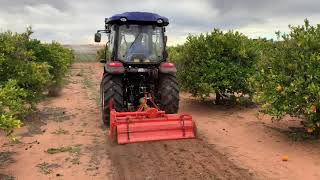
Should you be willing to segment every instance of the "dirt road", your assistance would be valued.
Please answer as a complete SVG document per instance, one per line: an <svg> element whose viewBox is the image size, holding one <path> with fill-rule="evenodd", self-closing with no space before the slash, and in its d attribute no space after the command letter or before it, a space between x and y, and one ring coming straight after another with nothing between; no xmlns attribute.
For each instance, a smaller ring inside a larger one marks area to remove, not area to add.
<svg viewBox="0 0 320 180"><path fill-rule="evenodd" d="M288 126L298 126L298 121L289 118L281 122L272 123L268 117L256 118L257 108L229 107L217 106L210 103L203 103L183 93L181 94L180 111L190 113L196 122L200 133L199 139L189 140L153 142L116 146L111 144L106 136L107 130L102 126L99 105L99 86L102 69L101 65L97 63L81 63L73 64L70 74L67 78L68 82L62 91L61 96L47 99L39 105L39 112L34 114L25 121L25 126L17 131L20 142L16 143L11 143L0 137L0 179L36 180L49 179L75 179L79 180L96 179L215 179L320 179L319 151L320 145L319 140L296 142L288 137ZM283 155L289 156L289 161L281 161Z"/></svg>
<svg viewBox="0 0 320 180"><path fill-rule="evenodd" d="M17 144L5 143L1 148L1 152L15 152L5 158L11 159L1 171L18 179L81 179L250 179L251 175L247 171L236 166L221 153L200 136L199 140L190 140L155 142L115 146L108 142L105 129L101 125L98 90L101 73L101 65L96 63L79 63L73 65L68 84L63 90L60 97L46 100L39 107L40 111L26 122L26 126L17 132L21 142Z"/></svg>

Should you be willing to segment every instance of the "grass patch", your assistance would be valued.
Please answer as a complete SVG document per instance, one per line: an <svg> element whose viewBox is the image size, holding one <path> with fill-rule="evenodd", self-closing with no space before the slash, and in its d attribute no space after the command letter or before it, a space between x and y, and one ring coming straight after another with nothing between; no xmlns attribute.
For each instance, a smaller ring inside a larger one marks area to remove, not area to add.
<svg viewBox="0 0 320 180"><path fill-rule="evenodd" d="M75 54L76 63L77 62L98 62L98 60L96 58L96 54L82 54L78 53L80 54Z"/></svg>
<svg viewBox="0 0 320 180"><path fill-rule="evenodd" d="M49 154L55 154L59 153L68 152L73 154L78 153L76 154L80 154L81 149L80 145L77 145L75 146L60 147L56 148L49 148L46 152Z"/></svg>
<svg viewBox="0 0 320 180"><path fill-rule="evenodd" d="M40 172L44 174L48 174L52 173L53 170L51 169L60 167L60 165L56 164L50 164L46 162L44 162L35 166L38 167Z"/></svg>
<svg viewBox="0 0 320 180"><path fill-rule="evenodd" d="M3 180L14 180L15 178L11 176L3 174L0 173L0 179Z"/></svg>
<svg viewBox="0 0 320 180"><path fill-rule="evenodd" d="M307 133L304 127L289 127L288 126L289 130L283 129L277 127L265 126L266 127L281 133L285 135L293 141L316 141L320 142L319 139L319 137L311 134Z"/></svg>
<svg viewBox="0 0 320 180"><path fill-rule="evenodd" d="M83 77L82 82L84 88L87 89L91 89L93 88L93 84L87 75L88 73L92 73L90 72L85 73L84 70L85 69L81 69L80 73L82 76Z"/></svg>
<svg viewBox="0 0 320 180"><path fill-rule="evenodd" d="M14 156L15 152L0 152L0 167L9 165L10 164L15 162L15 160L13 158L13 154Z"/></svg>
<svg viewBox="0 0 320 180"><path fill-rule="evenodd" d="M79 165L80 163L80 157L78 156L76 156L71 159L71 163L75 165Z"/></svg>
<svg viewBox="0 0 320 180"><path fill-rule="evenodd" d="M100 98L100 94L98 90L97 92L97 87L93 85L92 79L90 79L89 75L95 74L91 68L86 72L84 72L84 69L81 69L80 74L82 74L82 80L83 88L88 89L90 91L88 95L90 100L94 100L96 102L97 106L100 106L101 101Z"/></svg>
<svg viewBox="0 0 320 180"><path fill-rule="evenodd" d="M66 45L65 47L72 49L74 49L73 50L75 57L75 62L98 62L97 57L97 51L104 47L105 46L93 45Z"/></svg>
<svg viewBox="0 0 320 180"><path fill-rule="evenodd" d="M22 134L21 136L26 137L31 137L38 134L42 134L45 132L40 128L45 125L50 121L61 122L65 121L70 120L73 115L71 115L67 113L66 108L58 107L44 107L43 109L33 113L26 117L25 116L25 121L23 122L26 126L28 130L28 132Z"/></svg>
<svg viewBox="0 0 320 180"><path fill-rule="evenodd" d="M80 157L81 149L81 145L77 145L73 146L62 147L54 148L49 148L46 152L49 154L54 154L67 152L71 154L72 157L70 161L71 163L75 165L79 165L80 163ZM68 160L71 158L69 158L65 159Z"/></svg>
<svg viewBox="0 0 320 180"><path fill-rule="evenodd" d="M286 132L289 138L290 138L294 141L300 141L315 140L319 140L319 137L317 136L315 136L306 132L305 128L301 127L290 127L288 128L292 131L288 131Z"/></svg>
<svg viewBox="0 0 320 180"><path fill-rule="evenodd" d="M77 130L74 132L78 133L85 132L82 130Z"/></svg>
<svg viewBox="0 0 320 180"><path fill-rule="evenodd" d="M50 134L60 135L64 135L69 134L69 131L67 130L65 130L61 128L58 129Z"/></svg>
<svg viewBox="0 0 320 180"><path fill-rule="evenodd" d="M83 84L85 88L89 89L90 88L93 86L91 81L87 78L84 78L82 81Z"/></svg>

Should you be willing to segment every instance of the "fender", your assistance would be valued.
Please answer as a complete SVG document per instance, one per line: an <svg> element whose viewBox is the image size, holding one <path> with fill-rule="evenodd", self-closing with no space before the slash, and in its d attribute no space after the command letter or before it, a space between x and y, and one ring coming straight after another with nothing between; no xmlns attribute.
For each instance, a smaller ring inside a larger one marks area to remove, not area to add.
<svg viewBox="0 0 320 180"><path fill-rule="evenodd" d="M160 73L169 74L176 75L177 70L175 66L175 64L167 62L162 62L164 63L161 63L159 67L159 71Z"/></svg>
<svg viewBox="0 0 320 180"><path fill-rule="evenodd" d="M105 64L104 69L105 73L112 74L123 74L125 71L125 69L122 63L118 61L113 61L115 62L109 62Z"/></svg>

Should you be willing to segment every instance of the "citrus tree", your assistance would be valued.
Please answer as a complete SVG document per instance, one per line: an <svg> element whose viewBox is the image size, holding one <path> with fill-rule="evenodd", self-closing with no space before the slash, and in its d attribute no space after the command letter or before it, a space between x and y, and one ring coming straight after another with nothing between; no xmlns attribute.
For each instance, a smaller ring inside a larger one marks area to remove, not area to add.
<svg viewBox="0 0 320 180"><path fill-rule="evenodd" d="M26 45L27 49L27 50L32 51L33 54L36 58L33 60L38 63L46 63L50 66L49 71L50 76L51 74L50 85L51 86L61 86L63 81L62 81L74 59L74 55L72 50L65 48L57 42L47 43L40 43L42 42L36 39L30 39Z"/></svg>
<svg viewBox="0 0 320 180"><path fill-rule="evenodd" d="M257 66L257 70L254 76L249 79L254 92L254 100L261 104L261 109L262 111L271 115L276 119L280 119L287 114L305 119L307 128L310 133L319 130L320 124L320 52L320 25L312 26L310 25L308 20L305 20L304 25L298 26L289 26L290 30L290 33L286 34L277 33L280 41L276 42L267 50L263 51L261 58Z"/></svg>
<svg viewBox="0 0 320 180"><path fill-rule="evenodd" d="M16 115L25 111L25 107L24 106L26 102L25 101L25 97L27 96L27 92L23 89L17 86L17 82L13 80L9 80L8 82L3 85L0 85L0 130L3 130L7 135L11 134L14 128L20 127L21 123L15 116Z"/></svg>
<svg viewBox="0 0 320 180"><path fill-rule="evenodd" d="M254 69L253 68L258 55L252 41L242 34L234 31L224 32L215 28L215 30L209 34L193 35L188 36L185 44L175 47L169 49L169 54L170 60L176 63L178 67L178 78L183 89L189 91L195 96L206 98L212 93L216 93L217 97L217 100L227 93L231 94L235 92L248 93L249 91L247 83L247 78L250 77Z"/></svg>
<svg viewBox="0 0 320 180"><path fill-rule="evenodd" d="M36 103L43 97L43 92L48 90L50 86L57 86L61 84L62 80L71 64L74 57L72 51L55 42L51 43L42 43L38 40L30 38L32 31L29 27L25 33L14 33L10 31L0 33L0 130L4 130L7 134L11 134L13 128L21 126L21 122L17 119L21 119L21 115L35 108Z"/></svg>
<svg viewBox="0 0 320 180"><path fill-rule="evenodd" d="M108 54L110 54L108 50L108 48L106 52L106 47L105 46L103 47L98 50L97 51L96 58L97 60L106 59L107 56L107 60L108 59L110 55Z"/></svg>
<svg viewBox="0 0 320 180"><path fill-rule="evenodd" d="M50 83L52 76L49 72L49 69L52 67L46 62L36 62L37 58L32 50L27 48L29 42L30 36L32 33L31 29L29 29L24 33L19 34L17 33L13 33L9 31L8 32L0 33L0 84L4 84L9 80L15 80L18 86L26 90L27 94L25 98L32 104L37 99Z"/></svg>

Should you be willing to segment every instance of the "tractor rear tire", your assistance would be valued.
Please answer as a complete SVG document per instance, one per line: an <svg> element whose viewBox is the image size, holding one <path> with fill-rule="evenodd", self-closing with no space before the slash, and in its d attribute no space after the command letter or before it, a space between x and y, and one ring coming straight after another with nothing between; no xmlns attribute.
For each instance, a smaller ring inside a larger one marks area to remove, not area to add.
<svg viewBox="0 0 320 180"><path fill-rule="evenodd" d="M158 90L159 98L158 98L160 105L161 110L162 110L169 114L174 114L178 112L179 106L179 89L178 84L176 78L176 76L169 74L161 74L160 77L160 84Z"/></svg>
<svg viewBox="0 0 320 180"><path fill-rule="evenodd" d="M123 93L122 77L120 76L108 74L104 74L101 83L101 98L102 118L103 122L108 128L110 125L110 109L109 104L111 99L112 100L112 104L114 109L118 112L122 112L124 110Z"/></svg>

